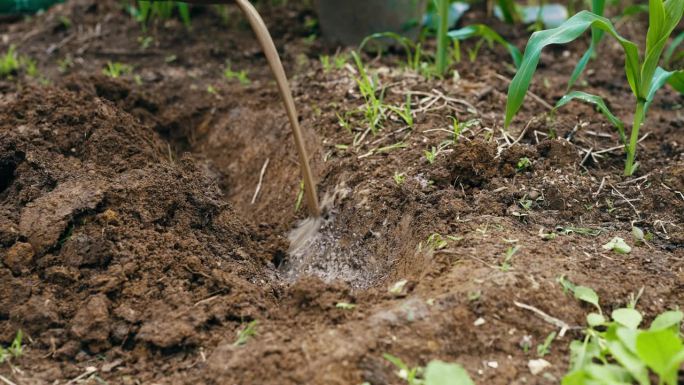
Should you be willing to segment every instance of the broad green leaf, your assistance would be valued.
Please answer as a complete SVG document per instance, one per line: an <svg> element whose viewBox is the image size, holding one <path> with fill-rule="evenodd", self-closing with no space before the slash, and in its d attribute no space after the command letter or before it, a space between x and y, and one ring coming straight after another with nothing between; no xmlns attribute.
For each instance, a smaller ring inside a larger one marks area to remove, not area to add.
<svg viewBox="0 0 684 385"><path fill-rule="evenodd" d="M622 143L625 143L624 123L610 111L604 100L599 96L580 91L571 91L560 99L556 104L554 108L559 108L576 99L595 105L598 110L603 114L618 131L619 136Z"/></svg>
<svg viewBox="0 0 684 385"><path fill-rule="evenodd" d="M425 371L425 378L424 385L475 385L465 369L460 365L453 363L448 363L437 360L429 362Z"/></svg>
<svg viewBox="0 0 684 385"><path fill-rule="evenodd" d="M605 250L612 251L621 254L627 254L631 252L631 248L621 237L615 237L601 247Z"/></svg>
<svg viewBox="0 0 684 385"><path fill-rule="evenodd" d="M577 286L574 290L575 299L576 298L582 301L592 304L600 310L599 302L599 298L596 292L592 289L588 287L582 286Z"/></svg>
<svg viewBox="0 0 684 385"><path fill-rule="evenodd" d="M619 340L631 353L636 354L636 341L637 337L640 332L639 330L629 329L625 327L621 327L617 329L615 334Z"/></svg>
<svg viewBox="0 0 684 385"><path fill-rule="evenodd" d="M629 308L621 308L613 311L611 315L612 319L618 323L630 329L637 329L643 318L641 314L637 310Z"/></svg>
<svg viewBox="0 0 684 385"><path fill-rule="evenodd" d="M684 313L680 311L667 311L657 316L651 324L649 331L656 331L673 328L671 329L679 330L679 326L684 318Z"/></svg>
<svg viewBox="0 0 684 385"><path fill-rule="evenodd" d="M670 385L676 385L676 375L678 367L672 368L670 363L672 358L682 354L683 346L678 334L669 329L665 329L657 331L648 331L640 333L637 339L637 354L640 360L643 362Z"/></svg>
<svg viewBox="0 0 684 385"><path fill-rule="evenodd" d="M636 96L641 88L641 84L638 48L635 44L619 35L611 22L607 19L587 11L581 11L569 19L558 28L535 32L531 37L526 48L521 64L509 87L504 125L507 128L521 107L540 59L542 49L549 45L556 44L566 44L576 39L592 26L602 30L615 38L622 47L625 53L625 71L631 88Z"/></svg>
<svg viewBox="0 0 684 385"><path fill-rule="evenodd" d="M666 384L673 385L677 385L677 377L678 371L684 361L684 350L680 350L679 353L675 354L670 360L669 365L668 363L667 373L671 373L673 375L669 378L665 378Z"/></svg>
<svg viewBox="0 0 684 385"><path fill-rule="evenodd" d="M632 377L626 369L618 365L610 364L601 365L597 364L589 364L584 369L590 377L602 381L606 384L616 385L619 384L623 384L627 385L632 383Z"/></svg>
<svg viewBox="0 0 684 385"><path fill-rule="evenodd" d="M572 372L571 372L564 376L562 380L561 385L586 385L586 381L588 374L583 370L577 370Z"/></svg>
<svg viewBox="0 0 684 385"><path fill-rule="evenodd" d="M587 324L592 327L603 325L606 321L604 316L600 314L591 312L593 313L590 313L586 316Z"/></svg>
<svg viewBox="0 0 684 385"><path fill-rule="evenodd" d="M648 371L646 367L639 358L630 352L618 341L606 341L606 346L617 362L623 366L636 380L641 385L650 385L650 381L648 379Z"/></svg>
<svg viewBox="0 0 684 385"><path fill-rule="evenodd" d="M516 67L519 68L523 57L517 47L507 41L491 28L483 24L473 24L457 30L451 31L448 34L449 37L456 40L464 40L473 37L479 37L483 38L489 42L495 42L500 44L506 48L511 56Z"/></svg>

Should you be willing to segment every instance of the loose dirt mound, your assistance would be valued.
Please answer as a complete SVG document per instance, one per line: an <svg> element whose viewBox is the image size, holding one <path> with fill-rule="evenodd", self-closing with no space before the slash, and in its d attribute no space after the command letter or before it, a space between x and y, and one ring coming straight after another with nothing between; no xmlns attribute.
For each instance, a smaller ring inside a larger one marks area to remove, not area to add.
<svg viewBox="0 0 684 385"><path fill-rule="evenodd" d="M266 256L252 238L252 231L236 218L230 206L222 200L214 178L189 159L173 160L158 135L110 102L88 92L73 92L62 89L30 87L4 98L0 118L0 163L4 178L0 197L2 217L0 226L1 260L10 269L0 269L0 341L10 342L18 328L55 357L69 359L83 353L101 353L113 348L149 352L195 346L202 342L199 332L229 321L249 319L272 300L263 284Z"/></svg>

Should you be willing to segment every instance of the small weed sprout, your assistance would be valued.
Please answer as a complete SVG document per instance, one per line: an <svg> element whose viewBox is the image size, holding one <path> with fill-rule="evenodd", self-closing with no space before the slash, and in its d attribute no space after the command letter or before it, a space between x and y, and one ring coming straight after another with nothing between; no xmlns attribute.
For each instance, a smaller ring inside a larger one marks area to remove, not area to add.
<svg viewBox="0 0 684 385"><path fill-rule="evenodd" d="M406 100L405 104L401 107L389 106L388 107L391 111L397 114L408 126L408 127L413 128L414 124L414 120L412 111L411 106L411 98L410 94L407 94Z"/></svg>
<svg viewBox="0 0 684 385"><path fill-rule="evenodd" d="M15 45L11 45L8 50L4 55L0 56L0 78L9 77L17 73L20 67L19 59L15 49Z"/></svg>
<svg viewBox="0 0 684 385"><path fill-rule="evenodd" d="M256 325L257 327L258 321L256 320L250 322L241 330L237 333L237 337L233 345L236 346L242 346L246 344L249 340L257 334Z"/></svg>
<svg viewBox="0 0 684 385"><path fill-rule="evenodd" d="M251 81L248 76L248 72L246 70L234 71L231 67L231 63L227 63L223 73L224 77L225 78L230 81L234 80L238 80L241 85L250 85Z"/></svg>
<svg viewBox="0 0 684 385"><path fill-rule="evenodd" d="M520 247L516 245L517 246L509 247L507 250L504 256L504 258L499 268L502 272L509 272L512 268L512 259L514 256L520 249Z"/></svg>
<svg viewBox="0 0 684 385"><path fill-rule="evenodd" d="M453 143L450 141L444 141L437 146L438 147L433 146L428 150L424 150L424 155L429 164L434 164L438 155L445 149Z"/></svg>
<svg viewBox="0 0 684 385"><path fill-rule="evenodd" d="M405 182L406 178L406 177L405 173L400 173L397 171L394 172L393 178L394 182L398 185L402 185Z"/></svg>
<svg viewBox="0 0 684 385"><path fill-rule="evenodd" d="M415 367L410 367L399 358L386 353L382 356L399 370L395 374L409 385L441 385L446 384L469 385L475 385L465 369L461 365L454 363L448 363L437 360L431 360L425 368L419 366Z"/></svg>
<svg viewBox="0 0 684 385"><path fill-rule="evenodd" d="M545 339L543 343L538 345L537 348L537 353L538 357L543 357L551 353L551 352L550 348L557 335L557 333L555 332L551 332Z"/></svg>
<svg viewBox="0 0 684 385"><path fill-rule="evenodd" d="M319 58L320 61L324 71L324 73L328 73L333 69L329 55L320 55Z"/></svg>
<svg viewBox="0 0 684 385"><path fill-rule="evenodd" d="M516 169L518 172L522 172L526 170L531 167L532 164L529 158L525 157L521 157L523 158L520 158L516 165Z"/></svg>
<svg viewBox="0 0 684 385"><path fill-rule="evenodd" d="M159 1L137 0L137 6L130 6L129 10L133 16L142 26L145 30L147 23L151 20L158 19L165 20L169 19L173 16L174 10L177 10L180 18L186 28L191 29L191 19L189 5L183 2L175 1L161 2Z"/></svg>
<svg viewBox="0 0 684 385"><path fill-rule="evenodd" d="M0 364L10 360L11 359L15 359L20 357L23 353L23 347L22 343L23 337L23 331L19 330L10 346L8 348L4 348L0 345Z"/></svg>
<svg viewBox="0 0 684 385"><path fill-rule="evenodd" d="M121 76L132 73L133 67L129 65L118 62L111 62L111 61L107 63L107 67L103 70L103 74L112 78L118 78Z"/></svg>

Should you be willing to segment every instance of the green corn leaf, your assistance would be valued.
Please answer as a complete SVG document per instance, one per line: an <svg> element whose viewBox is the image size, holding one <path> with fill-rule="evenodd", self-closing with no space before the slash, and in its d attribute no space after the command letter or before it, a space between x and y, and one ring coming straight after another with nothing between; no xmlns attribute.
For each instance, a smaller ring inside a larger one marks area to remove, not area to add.
<svg viewBox="0 0 684 385"><path fill-rule="evenodd" d="M646 101L645 106L646 112L652 103L654 98L657 91L664 86L675 73L673 72L667 71L660 67L657 67L649 86L650 87L646 95Z"/></svg>
<svg viewBox="0 0 684 385"><path fill-rule="evenodd" d="M658 67L663 51L672 32L682 18L684 11L684 0L668 0L664 2L661 0L649 0L649 27L646 40L646 50L643 65L641 69L641 78L643 83L637 96L641 98L646 98L646 94L651 91L651 84Z"/></svg>
<svg viewBox="0 0 684 385"><path fill-rule="evenodd" d="M516 67L519 68L522 60L522 56L518 48L504 39L504 38L488 26L481 24L473 24L457 30L451 31L447 35L454 40L464 40L473 37L482 37L490 43L495 42L500 44L506 48L511 56Z"/></svg>
<svg viewBox="0 0 684 385"><path fill-rule="evenodd" d="M179 2L178 1L177 5L180 17L185 27L189 29L191 26L191 19L189 7L187 3Z"/></svg>
<svg viewBox="0 0 684 385"><path fill-rule="evenodd" d="M572 73L568 83L567 90L569 91L574 85L584 71L589 61L595 54L596 48L602 39L604 32L596 27L591 28L592 38L589 47L576 66ZM604 16L605 6L605 0L592 0L592 12L599 16Z"/></svg>
<svg viewBox="0 0 684 385"><path fill-rule="evenodd" d="M529 41L521 64L514 78L509 86L504 126L508 127L510 123L521 107L540 59L542 48L552 44L566 44L576 39L592 26L602 30L615 38L622 47L625 53L625 70L632 91L638 95L641 88L641 84L638 48L635 44L619 35L611 22L607 19L587 11L581 11L556 28L537 32L532 35Z"/></svg>
<svg viewBox="0 0 684 385"><path fill-rule="evenodd" d="M650 331L657 331L665 329L674 328L675 330L679 330L679 326L684 318L684 314L680 311L667 311L657 316L650 326Z"/></svg>
<svg viewBox="0 0 684 385"><path fill-rule="evenodd" d="M425 371L425 378L424 385L475 385L465 369L461 366L457 364L444 362L436 360L429 362Z"/></svg>
<svg viewBox="0 0 684 385"><path fill-rule="evenodd" d="M681 356L684 348L678 334L669 329L643 332L638 335L636 345L638 358L643 362L661 378L667 385L677 385L677 372L678 366L672 365L671 361L673 357Z"/></svg>
<svg viewBox="0 0 684 385"><path fill-rule="evenodd" d="M679 71L674 71L668 80L668 84L674 88L674 89L683 94L684 94L684 70L677 70Z"/></svg>
<svg viewBox="0 0 684 385"><path fill-rule="evenodd" d="M595 105L597 109L601 112L618 131L619 136L622 143L625 143L624 123L610 111L605 102L600 96L595 95L580 91L571 91L560 99L555 106L556 109L561 107L573 100L576 99Z"/></svg>
<svg viewBox="0 0 684 385"><path fill-rule="evenodd" d="M505 22L509 24L515 23L519 18L518 11L517 11L515 2L511 0L499 0L498 2Z"/></svg>
<svg viewBox="0 0 684 385"><path fill-rule="evenodd" d="M684 41L684 32L681 32L678 36L674 38L672 42L665 52L663 56L663 64L665 67L669 67L670 62L676 50Z"/></svg>

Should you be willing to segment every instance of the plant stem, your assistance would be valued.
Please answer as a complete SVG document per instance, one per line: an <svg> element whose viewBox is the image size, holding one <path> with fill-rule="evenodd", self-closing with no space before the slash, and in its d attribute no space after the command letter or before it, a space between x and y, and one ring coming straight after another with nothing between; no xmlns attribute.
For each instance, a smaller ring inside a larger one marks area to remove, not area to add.
<svg viewBox="0 0 684 385"><path fill-rule="evenodd" d="M448 24L450 1L448 0L438 0L438 8L437 12L439 17L438 34L437 60L436 64L438 75L444 75L446 71L447 67Z"/></svg>
<svg viewBox="0 0 684 385"><path fill-rule="evenodd" d="M631 176L634 171L634 165L636 154L636 150L638 141L639 133L640 128L645 118L645 103L642 101L638 101L633 121L633 125L629 143L626 149L627 154L627 158L625 166L624 175L627 176Z"/></svg>

